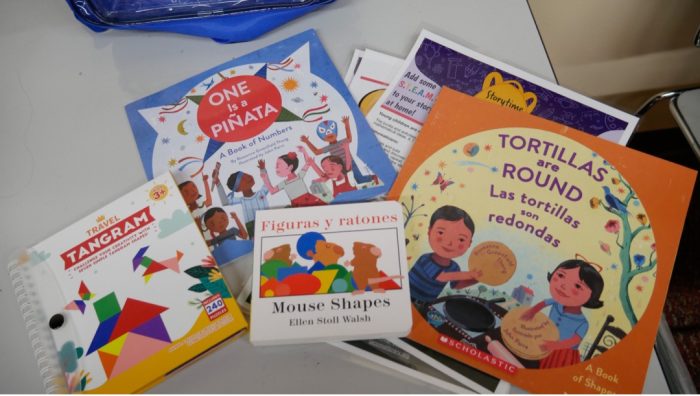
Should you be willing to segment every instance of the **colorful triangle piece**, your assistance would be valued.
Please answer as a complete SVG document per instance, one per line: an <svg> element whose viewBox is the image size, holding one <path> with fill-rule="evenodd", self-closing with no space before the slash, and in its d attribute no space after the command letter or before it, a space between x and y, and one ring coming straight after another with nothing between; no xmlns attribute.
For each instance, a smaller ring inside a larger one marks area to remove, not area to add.
<svg viewBox="0 0 700 396"><path fill-rule="evenodd" d="M86 308L86 304L84 301L80 300L75 300L74 302L82 314L84 314Z"/></svg>
<svg viewBox="0 0 700 396"><path fill-rule="evenodd" d="M149 337L167 342L171 342L169 335L166 328L160 315L131 331L133 333L143 335Z"/></svg>
<svg viewBox="0 0 700 396"><path fill-rule="evenodd" d="M127 332L131 331L152 319L168 309L168 308L134 299L128 298L125 303L119 316L119 320L116 325L109 340L109 342L121 336Z"/></svg>
<svg viewBox="0 0 700 396"><path fill-rule="evenodd" d="M164 270L168 268L167 267L153 260L147 268L143 275L150 275Z"/></svg>
<svg viewBox="0 0 700 396"><path fill-rule="evenodd" d="M98 350L98 355L102 364L104 370L107 377L110 378L113 371L115 365L118 359L118 356L112 355Z"/></svg>
<svg viewBox="0 0 700 396"><path fill-rule="evenodd" d="M92 341L89 347L86 355L90 355L91 353L107 344L111 340L111 336L121 314L119 313L101 322L96 331Z"/></svg>
<svg viewBox="0 0 700 396"><path fill-rule="evenodd" d="M136 271L136 270L141 263L143 257L146 251L149 247L150 246L146 246L142 248L141 248L134 257L132 261L133 266L133 270Z"/></svg>
<svg viewBox="0 0 700 396"><path fill-rule="evenodd" d="M183 253L179 251L177 251L175 256L160 262L160 264L177 273L180 273L179 265L179 261L180 261L183 255Z"/></svg>
<svg viewBox="0 0 700 396"><path fill-rule="evenodd" d="M90 291L85 284L84 281L81 281L81 285L80 283L78 294L81 296L86 295L84 294L88 294L92 293Z"/></svg>
<svg viewBox="0 0 700 396"><path fill-rule="evenodd" d="M115 376L125 371L154 354L171 344L166 342L147 337L139 334L129 333L111 375Z"/></svg>
<svg viewBox="0 0 700 396"><path fill-rule="evenodd" d="M126 339L127 333L108 343L98 350L101 352L108 353L112 355L119 356L122 348Z"/></svg>

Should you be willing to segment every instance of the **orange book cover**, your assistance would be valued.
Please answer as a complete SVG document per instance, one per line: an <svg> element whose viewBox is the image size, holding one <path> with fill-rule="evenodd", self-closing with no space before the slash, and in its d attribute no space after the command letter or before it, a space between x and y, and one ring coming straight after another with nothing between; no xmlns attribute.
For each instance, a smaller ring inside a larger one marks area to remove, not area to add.
<svg viewBox="0 0 700 396"><path fill-rule="evenodd" d="M696 175L694 171L544 119L511 110L444 88L388 196L403 205L414 321L410 339L532 392L557 393L639 393L642 389Z"/></svg>

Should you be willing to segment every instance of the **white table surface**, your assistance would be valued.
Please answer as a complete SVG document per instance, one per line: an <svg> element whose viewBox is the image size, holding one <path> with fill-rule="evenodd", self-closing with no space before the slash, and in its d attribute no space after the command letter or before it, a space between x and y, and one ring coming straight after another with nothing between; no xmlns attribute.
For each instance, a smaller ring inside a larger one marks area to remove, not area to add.
<svg viewBox="0 0 700 396"><path fill-rule="evenodd" d="M0 137L0 257L7 263L24 248L40 241L147 180L122 106L199 72L309 28L315 28L340 72L344 73L354 48L370 48L398 56L406 55L423 27L481 52L554 82L554 75L526 1L454 0L429 1L413 0L341 0L248 43L221 45L206 39L172 34L113 31L96 34L77 22L63 0L0 0ZM204 358L151 390L163 393L436 393L442 390L347 354L325 344L279 347L253 348L245 337ZM6 272L0 269L0 393L43 393L43 387ZM654 367L646 390L653 392L668 392L659 369ZM239 284L234 266L223 271L234 286Z"/></svg>

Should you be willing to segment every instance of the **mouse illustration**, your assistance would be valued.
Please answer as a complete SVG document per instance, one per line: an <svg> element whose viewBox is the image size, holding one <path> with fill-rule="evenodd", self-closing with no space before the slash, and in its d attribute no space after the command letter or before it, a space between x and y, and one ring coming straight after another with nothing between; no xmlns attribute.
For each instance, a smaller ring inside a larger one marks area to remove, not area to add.
<svg viewBox="0 0 700 396"><path fill-rule="evenodd" d="M353 242L353 259L345 263L346 266L352 265L354 269L352 275L357 286L357 290L353 291L353 294L360 294L364 293L368 286L374 293L383 293L385 290L378 285L381 283L390 280L404 278L400 275L390 276L383 276L378 268L378 260L382 253L381 249L372 244L360 242Z"/></svg>
<svg viewBox="0 0 700 396"><path fill-rule="evenodd" d="M295 254L291 254L291 248L289 244L285 244L273 248L266 251L263 255L264 262L272 260L278 260L283 262L287 264L288 266L292 264L293 260L295 260L296 256Z"/></svg>

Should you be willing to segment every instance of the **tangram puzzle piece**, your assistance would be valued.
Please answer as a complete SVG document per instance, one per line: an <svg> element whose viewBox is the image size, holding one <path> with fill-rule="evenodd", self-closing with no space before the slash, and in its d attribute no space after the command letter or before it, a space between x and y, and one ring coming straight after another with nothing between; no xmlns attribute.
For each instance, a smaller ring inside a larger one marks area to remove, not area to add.
<svg viewBox="0 0 700 396"><path fill-rule="evenodd" d="M146 283L150 280L151 276L155 273L168 269L177 273L180 273L179 263L184 253L177 251L175 256L161 261L157 261L145 255L145 252L148 250L149 246L145 246L138 251L132 260L133 270L136 271L140 267L146 268L142 276L143 276Z"/></svg>

